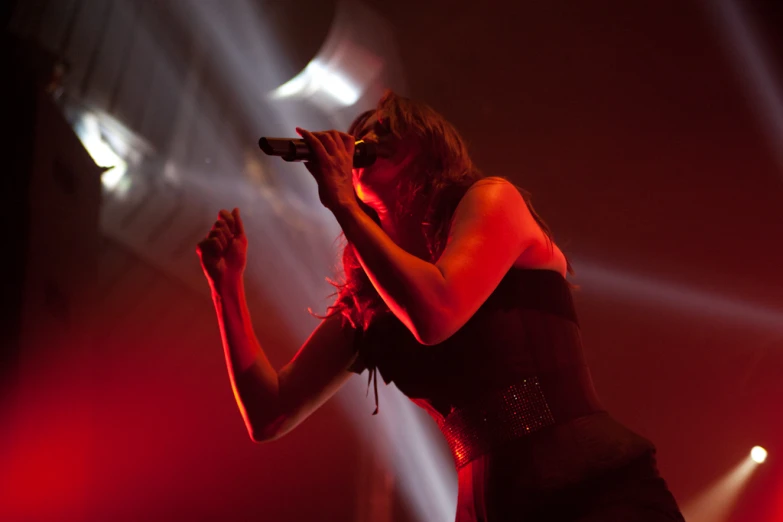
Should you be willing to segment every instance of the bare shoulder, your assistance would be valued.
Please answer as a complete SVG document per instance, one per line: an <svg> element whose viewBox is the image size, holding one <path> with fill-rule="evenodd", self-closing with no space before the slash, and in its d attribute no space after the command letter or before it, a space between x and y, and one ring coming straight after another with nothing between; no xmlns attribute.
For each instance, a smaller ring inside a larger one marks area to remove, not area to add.
<svg viewBox="0 0 783 522"><path fill-rule="evenodd" d="M470 186L459 202L456 215L464 217L466 213L493 211L502 211L511 212L517 218L533 217L529 213L522 194L517 187L505 178L493 176L479 179Z"/></svg>
<svg viewBox="0 0 783 522"><path fill-rule="evenodd" d="M476 192L482 192L485 196L486 204L505 204L520 208L521 212L520 226L524 227L535 239L519 256L513 264L515 268L530 269L543 269L556 271L566 278L568 263L564 254L551 238L547 236L535 219L527 202L518 187L505 178L496 176L491 176L477 181L469 188L495 186L491 191L485 188Z"/></svg>
<svg viewBox="0 0 783 522"><path fill-rule="evenodd" d="M503 177L497 176L488 176L475 181L474 185L478 184L489 183L496 183L501 182L506 183L513 186L513 185L510 181Z"/></svg>
<svg viewBox="0 0 783 522"><path fill-rule="evenodd" d="M497 176L488 176L480 179L476 181L469 187L468 191L481 187L494 186L499 188L501 190L508 190L512 189L518 192L520 192L515 185L505 178Z"/></svg>

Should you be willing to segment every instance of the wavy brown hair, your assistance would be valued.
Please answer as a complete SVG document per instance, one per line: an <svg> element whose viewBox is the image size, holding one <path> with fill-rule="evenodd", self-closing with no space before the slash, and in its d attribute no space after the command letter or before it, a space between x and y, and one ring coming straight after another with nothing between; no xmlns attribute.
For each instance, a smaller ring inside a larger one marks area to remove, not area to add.
<svg viewBox="0 0 783 522"><path fill-rule="evenodd" d="M435 263L445 247L455 209L469 187L477 181L487 177L473 164L464 141L452 124L426 104L402 97L387 90L375 109L366 111L359 115L348 129L348 133L355 136L375 114L383 114L384 125L396 139L413 139L421 152L397 182L397 205L393 211L397 217L418 210L424 217L422 223L431 262ZM312 314L323 319L338 313L355 328L366 330L376 317L390 312L359 262L353 246L341 232L340 237L344 244L342 254L343 282L329 281L336 289L337 298L324 317ZM529 193L517 185L532 215L551 243L551 230L531 206ZM359 201L360 206L380 226L380 220L373 209ZM570 263L567 270L572 273Z"/></svg>

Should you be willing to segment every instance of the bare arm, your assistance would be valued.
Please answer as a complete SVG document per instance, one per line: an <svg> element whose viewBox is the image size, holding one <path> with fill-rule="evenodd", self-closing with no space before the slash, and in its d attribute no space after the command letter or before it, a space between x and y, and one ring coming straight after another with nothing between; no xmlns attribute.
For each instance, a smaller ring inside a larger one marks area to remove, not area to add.
<svg viewBox="0 0 783 522"><path fill-rule="evenodd" d="M446 247L436 264L420 259L402 249L355 203L345 204L335 211L338 222L356 250L359 260L374 286L390 309L411 332L422 345L438 344L452 335L464 325L494 290L519 256L538 241L544 241L544 236L536 224L522 196L514 186L500 178L478 181L467 192L456 208Z"/></svg>
<svg viewBox="0 0 783 522"><path fill-rule="evenodd" d="M332 397L353 373L347 370L357 356L353 347L356 330L349 325L342 327L342 318L337 314L322 321L314 330L291 361L278 372L280 416L273 424L272 437L278 438L291 430Z"/></svg>
<svg viewBox="0 0 783 522"><path fill-rule="evenodd" d="M353 183L353 165L354 137L334 130L314 133L296 128L316 156L304 164L318 183L321 202L333 212L347 239L353 245L359 261L374 287L392 312L410 331L419 343L427 345L439 344L460 329L491 294L514 263L542 235L521 194L514 186L499 177L487 182L478 181L467 191L455 210L446 247L436 263L430 263L411 254L394 242L384 230L361 208Z"/></svg>
<svg viewBox="0 0 783 522"><path fill-rule="evenodd" d="M245 296L244 283L241 278L233 281L225 281L212 291L213 301L218 319L226 364L233 393L249 434L253 440L259 440L264 438L267 426L276 415L278 410L279 382L277 371L272 367L262 349L253 330L251 319Z"/></svg>
<svg viewBox="0 0 783 522"><path fill-rule="evenodd" d="M218 220L207 238L199 244L198 250L205 273L212 289L213 302L217 313L227 368L234 396L250 436L256 442L274 440L291 430L335 393L351 374L347 369L355 357L353 346L355 331L349 326L343 329L341 317L337 315L323 321L313 332L290 362L278 372L271 366L254 333L245 295L242 273L245 264L246 240L239 215L236 209L233 214L221 210Z"/></svg>

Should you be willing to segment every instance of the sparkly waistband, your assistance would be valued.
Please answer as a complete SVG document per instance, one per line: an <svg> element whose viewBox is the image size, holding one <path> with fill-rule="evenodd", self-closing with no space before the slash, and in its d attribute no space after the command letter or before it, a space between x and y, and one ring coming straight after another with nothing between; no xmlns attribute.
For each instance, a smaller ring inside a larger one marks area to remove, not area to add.
<svg viewBox="0 0 783 522"><path fill-rule="evenodd" d="M495 391L475 403L453 411L440 422L440 428L446 439L458 468L487 453L497 446L555 424L555 417L548 403L538 377L532 376L524 379L517 383Z"/></svg>

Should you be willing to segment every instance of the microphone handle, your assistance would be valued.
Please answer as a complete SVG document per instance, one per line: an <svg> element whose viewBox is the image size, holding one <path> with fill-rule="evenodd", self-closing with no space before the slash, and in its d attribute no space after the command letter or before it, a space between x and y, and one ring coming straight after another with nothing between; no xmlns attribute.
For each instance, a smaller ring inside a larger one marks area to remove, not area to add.
<svg viewBox="0 0 783 522"><path fill-rule="evenodd" d="M283 138L261 137L258 143L262 151L268 155L277 156L288 162L310 161L312 156L310 149L303 139ZM366 167L373 164L377 158L377 145L373 142L367 142L360 140L355 142L353 162L353 167L358 168Z"/></svg>

